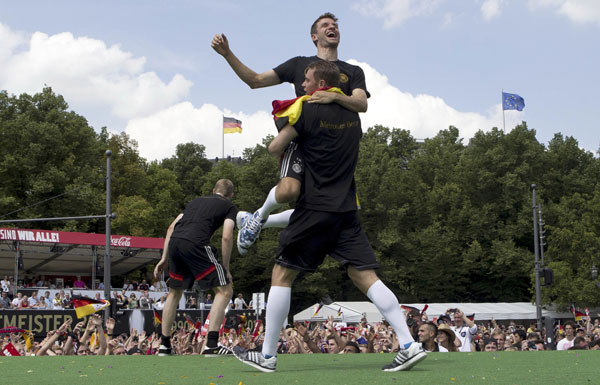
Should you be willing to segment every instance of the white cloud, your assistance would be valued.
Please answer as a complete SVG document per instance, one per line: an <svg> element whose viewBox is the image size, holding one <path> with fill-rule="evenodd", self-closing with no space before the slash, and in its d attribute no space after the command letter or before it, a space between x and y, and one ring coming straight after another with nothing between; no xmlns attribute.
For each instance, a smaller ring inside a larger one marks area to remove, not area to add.
<svg viewBox="0 0 600 385"><path fill-rule="evenodd" d="M596 0L529 0L528 4L532 10L551 8L556 12L565 16L572 21L576 23L600 23L600 1Z"/></svg>
<svg viewBox="0 0 600 385"><path fill-rule="evenodd" d="M222 110L211 104L205 104L196 109L190 102L182 102L145 117L133 119L129 122L125 130L130 137L138 141L140 155L148 159L162 159L174 155L177 144L191 142L201 144L206 147L206 153L209 158L222 157L222 140L225 140L225 155L240 156L245 148L254 146L259 143L269 134L275 135L276 131L271 115L265 111L259 111L252 114L237 113L227 110ZM242 121L243 130L241 134L230 134L222 135L222 115L234 117Z"/></svg>
<svg viewBox="0 0 600 385"><path fill-rule="evenodd" d="M222 149L222 116L232 116L242 121L243 134L225 134L225 155L241 156L243 149L259 144L268 134L275 135L276 133L270 113L266 111L258 111L251 114L220 109L212 104L205 104L198 109L188 102L183 102L157 112L146 117L130 120L125 132L138 141L140 154L147 159L162 159L174 155L177 144L191 141L205 145L208 158L221 157ZM364 131L377 124L410 130L413 137L420 139L433 137L441 130L446 129L451 125L458 127L462 137L468 140L479 130L489 131L493 126L502 127L502 112L500 103L489 108L485 115L479 113L458 111L447 104L442 98L430 95L414 95L402 91L390 84L388 78L378 72L368 64L350 60L351 64L359 65L364 71L371 95L368 112L360 115ZM506 123L509 129L521 122L524 113L515 111L506 111Z"/></svg>
<svg viewBox="0 0 600 385"><path fill-rule="evenodd" d="M500 15L501 12L500 7L501 0L485 0L481 6L481 13L484 20L489 22L494 18Z"/></svg>
<svg viewBox="0 0 600 385"><path fill-rule="evenodd" d="M23 92L32 93L39 92L46 84L70 101L74 109L81 109L105 107L113 117L125 120L145 115L178 102L187 95L192 83L180 75L176 75L166 84L153 72L144 72L145 58L141 57L135 58L131 53L124 51L117 45L109 47L102 41L86 37L74 37L71 33L65 32L50 36L40 32L34 32L28 43L4 26L0 26L0 87L16 94Z"/></svg>
<svg viewBox="0 0 600 385"><path fill-rule="evenodd" d="M386 76L378 72L368 64L350 60L352 64L358 65L363 69L371 96L367 113L362 114L362 122L365 129L376 124L410 130L413 137L421 139L434 136L441 130L446 129L451 125L458 127L462 137L469 140L478 130L489 131L493 126L502 128L502 112L500 103L489 108L485 115L474 112L461 112L451 107L440 97L425 94L415 95L402 91L391 84ZM524 112L506 111L506 126L511 128L520 122Z"/></svg>
<svg viewBox="0 0 600 385"><path fill-rule="evenodd" d="M353 4L352 8L357 11L366 16L372 16L384 20L384 28L389 29L403 24L408 19L429 13L436 9L443 0L362 0Z"/></svg>
<svg viewBox="0 0 600 385"><path fill-rule="evenodd" d="M276 135L271 115L267 110L252 112L234 112L208 103L197 108L184 99L193 84L178 74L165 84L154 72L145 71L145 59L124 51L117 45L108 47L102 41L84 37L75 37L70 33L62 33L50 36L36 31L29 39L0 24L0 89L6 89L11 93L37 93L46 83L69 101L72 109L86 116L91 114L110 115L122 122L131 138L138 141L140 154L150 160L167 158L174 154L177 144L191 142L204 144L208 158L222 155L222 116L232 116L242 120L243 134L225 134L225 155L241 155L244 149L260 143L269 134ZM447 104L442 98L430 95L414 95L402 91L390 83L388 79L368 64L350 60L363 68L372 95L367 113L361 115L364 129L377 124L410 130L414 138L429 138L451 125L458 127L463 137L469 139L478 129L487 130L502 123L500 104L491 107L485 114L458 111ZM506 117L508 127L512 127L521 120L523 113L508 111Z"/></svg>
<svg viewBox="0 0 600 385"><path fill-rule="evenodd" d="M14 49L24 42L24 38L22 34L13 31L9 28L1 23L0 24L0 64L7 60L11 56Z"/></svg>

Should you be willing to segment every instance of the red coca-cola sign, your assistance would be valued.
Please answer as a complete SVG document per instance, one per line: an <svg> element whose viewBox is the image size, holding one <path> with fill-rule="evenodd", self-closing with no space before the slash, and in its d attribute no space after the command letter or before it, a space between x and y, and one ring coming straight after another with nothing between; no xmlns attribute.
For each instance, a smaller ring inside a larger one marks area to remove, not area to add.
<svg viewBox="0 0 600 385"><path fill-rule="evenodd" d="M131 241L132 237L122 236L118 236L120 237L111 237L111 245L115 246L124 247L131 247Z"/></svg>

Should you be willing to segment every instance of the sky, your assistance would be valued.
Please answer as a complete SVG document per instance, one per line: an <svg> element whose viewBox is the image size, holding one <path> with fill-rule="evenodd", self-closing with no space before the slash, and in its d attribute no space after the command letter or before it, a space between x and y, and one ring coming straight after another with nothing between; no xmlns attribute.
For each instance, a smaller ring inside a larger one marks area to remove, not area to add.
<svg viewBox="0 0 600 385"><path fill-rule="evenodd" d="M273 68L294 56L312 56L317 52L310 38L310 26L321 13L332 12L339 18L340 35L339 58L362 67L371 96L367 113L361 114L363 130L376 124L409 130L416 139L430 138L451 125L458 127L465 145L476 132L502 128L501 90L524 97L524 111L505 110L506 132L522 121L536 131L538 141L547 145L556 133L574 137L582 148L598 156L600 101L600 0L344 0L288 2L266 0L240 1L168 0L64 0L57 2L23 0L7 2L0 12L0 89L12 94L38 93L47 85L64 97L72 110L87 118L97 132L104 126L112 133L124 132L137 141L139 153L148 160L159 160L173 156L178 143L194 142L206 146L206 157L241 156L244 149L261 143L268 134L277 134L271 116L271 100L295 97L290 84L252 90L236 76L224 59L209 47L214 34L223 33L228 37L231 49L247 66L259 73ZM243 133L222 135L222 116L232 116L242 121Z"/></svg>

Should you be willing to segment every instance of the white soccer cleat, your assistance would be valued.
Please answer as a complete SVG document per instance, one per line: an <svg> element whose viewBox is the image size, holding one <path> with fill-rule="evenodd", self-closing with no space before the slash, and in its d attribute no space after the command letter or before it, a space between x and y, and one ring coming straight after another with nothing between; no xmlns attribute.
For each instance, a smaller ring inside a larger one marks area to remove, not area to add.
<svg viewBox="0 0 600 385"><path fill-rule="evenodd" d="M269 358L265 358L262 352L252 351L248 351L244 349L239 346L234 346L233 351L234 355L243 363L253 367L261 371L266 373L270 373L275 372L276 368L276 362L277 360L275 356Z"/></svg>
<svg viewBox="0 0 600 385"><path fill-rule="evenodd" d="M381 370L388 372L402 371L409 370L419 362L426 358L426 352L422 349L422 344L417 342L413 342L407 349L401 349L396 356L391 364L385 365Z"/></svg>

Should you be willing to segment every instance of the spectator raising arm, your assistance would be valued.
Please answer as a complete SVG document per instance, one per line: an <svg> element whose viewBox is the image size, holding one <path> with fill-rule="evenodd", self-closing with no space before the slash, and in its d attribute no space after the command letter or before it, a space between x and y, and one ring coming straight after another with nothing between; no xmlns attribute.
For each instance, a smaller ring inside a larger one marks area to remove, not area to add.
<svg viewBox="0 0 600 385"><path fill-rule="evenodd" d="M60 336L66 335L68 329L72 322L72 319L68 318L62 325L48 338L37 352L36 356L48 355L48 351L56 342Z"/></svg>

